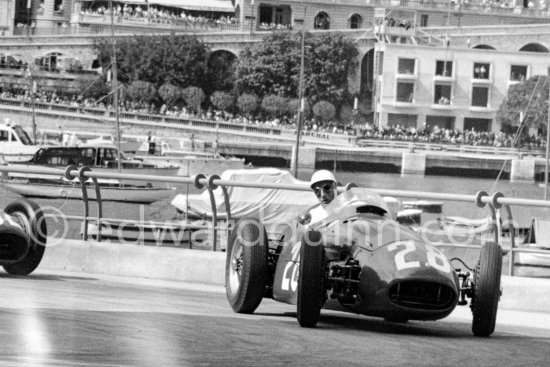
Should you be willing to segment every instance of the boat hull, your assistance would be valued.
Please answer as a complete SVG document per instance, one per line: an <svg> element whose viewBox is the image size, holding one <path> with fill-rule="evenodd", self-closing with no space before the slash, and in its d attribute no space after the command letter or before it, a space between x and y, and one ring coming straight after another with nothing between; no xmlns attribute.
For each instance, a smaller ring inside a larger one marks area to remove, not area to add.
<svg viewBox="0 0 550 367"><path fill-rule="evenodd" d="M19 194L25 197L53 198L72 199L83 199L83 192L81 186L77 185L61 183L36 183L20 180L4 180L0 182L0 186L8 190ZM127 202L143 204L147 204L172 198L175 194L175 190L171 188L161 188L130 186L100 186L101 201L108 201ZM88 200L96 200L96 193L94 187L90 185L87 189Z"/></svg>
<svg viewBox="0 0 550 367"><path fill-rule="evenodd" d="M242 169L246 168L244 159L236 158L222 158L193 156L149 156L146 155L142 156L138 156L138 158L146 159L153 162L160 162L177 165L180 167L177 173L178 176L190 177L200 173L208 176L216 174L220 175L225 171L231 169Z"/></svg>

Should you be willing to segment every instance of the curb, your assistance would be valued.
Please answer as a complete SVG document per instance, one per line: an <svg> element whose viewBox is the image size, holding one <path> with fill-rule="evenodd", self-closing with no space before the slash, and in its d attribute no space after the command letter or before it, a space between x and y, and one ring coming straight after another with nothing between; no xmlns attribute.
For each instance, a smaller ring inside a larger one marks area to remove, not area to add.
<svg viewBox="0 0 550 367"><path fill-rule="evenodd" d="M175 281L213 286L224 286L225 280L225 263L226 253L209 251L184 249L168 247L145 246L104 242L73 240L63 240L47 248L39 268L41 270L96 274L124 277ZM550 279L521 277L502 276L501 284L502 292L499 308L532 312L550 313Z"/></svg>
<svg viewBox="0 0 550 367"><path fill-rule="evenodd" d="M220 252L193 250L168 247L144 246L106 242L71 240L62 240L47 248L39 268L45 270L108 275L123 277L132 277L149 279L170 280L211 285L223 285L225 280L225 252Z"/></svg>

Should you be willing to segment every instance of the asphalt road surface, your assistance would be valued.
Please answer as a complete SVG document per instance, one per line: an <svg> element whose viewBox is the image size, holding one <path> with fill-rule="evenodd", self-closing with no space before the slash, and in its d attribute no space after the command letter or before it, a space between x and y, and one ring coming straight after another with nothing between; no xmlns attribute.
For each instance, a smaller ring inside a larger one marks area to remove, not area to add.
<svg viewBox="0 0 550 367"><path fill-rule="evenodd" d="M255 366L266 365L351 366L426 366L550 366L550 313L538 314L500 310L495 334L489 338L476 338L471 333L471 315L467 307L460 307L447 319L434 322L389 323L379 319L336 312L323 311L319 326L313 330L298 327L293 306L264 300L254 315L239 315L232 312L225 298L224 289L220 287L201 287L172 282L153 281L39 272L28 277L16 278L0 273L0 366L201 366L208 365Z"/></svg>

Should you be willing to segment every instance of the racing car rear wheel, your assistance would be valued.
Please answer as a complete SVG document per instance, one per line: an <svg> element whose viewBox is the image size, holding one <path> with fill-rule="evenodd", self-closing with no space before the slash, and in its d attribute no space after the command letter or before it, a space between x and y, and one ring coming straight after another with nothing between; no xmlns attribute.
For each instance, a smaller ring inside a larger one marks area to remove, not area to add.
<svg viewBox="0 0 550 367"><path fill-rule="evenodd" d="M259 219L253 218L243 218L237 222L229 238L227 250L225 280L226 284L226 294L229 302L233 310L238 313L252 313L259 305L264 295L268 274L267 275L268 268L267 259L268 251L267 236L265 228Z"/></svg>
<svg viewBox="0 0 550 367"><path fill-rule="evenodd" d="M29 236L29 248L25 257L20 261L14 264L6 265L2 265L6 272L13 275L28 275L37 268L43 256L45 250L47 234L47 228L44 215L38 204L32 201L24 199L19 199L9 204L5 209L5 213L11 215L14 219L25 231Z"/></svg>
<svg viewBox="0 0 550 367"><path fill-rule="evenodd" d="M316 231L309 231L304 234L300 251L300 260L298 282L297 305L297 318L301 327L313 327L318 323L320 316L320 311L326 299L325 262L325 255L324 248L322 244L322 236L320 232Z"/></svg>
<svg viewBox="0 0 550 367"><path fill-rule="evenodd" d="M501 292L500 285L502 266L502 252L500 246L493 242L488 242L482 247L479 261L474 276L474 290L471 305L473 316L472 330L474 335L484 337L490 336L494 331L495 327L498 304Z"/></svg>

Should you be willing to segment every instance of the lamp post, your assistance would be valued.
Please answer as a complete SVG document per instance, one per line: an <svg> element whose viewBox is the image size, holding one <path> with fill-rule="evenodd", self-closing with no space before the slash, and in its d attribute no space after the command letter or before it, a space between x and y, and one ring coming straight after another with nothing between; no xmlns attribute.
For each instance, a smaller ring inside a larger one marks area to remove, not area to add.
<svg viewBox="0 0 550 367"><path fill-rule="evenodd" d="M250 22L250 33L254 32L253 31L254 10L254 6L255 0L251 0L250 3L251 7Z"/></svg>
<svg viewBox="0 0 550 367"><path fill-rule="evenodd" d="M305 0L303 1L304 7L304 12L302 24L301 35L301 56L300 67L299 90L299 96L300 106L298 111L297 126L297 134L295 146L294 162L293 163L294 171L293 173L296 178L298 177L298 161L300 140L301 134L304 105L305 104L303 94L304 65L305 41L305 29L306 7Z"/></svg>
<svg viewBox="0 0 550 367"><path fill-rule="evenodd" d="M30 29L31 25L31 18L30 16L32 4L32 0L27 0L27 36L29 36Z"/></svg>
<svg viewBox="0 0 550 367"><path fill-rule="evenodd" d="M32 110L32 118L33 136L33 140L34 144L37 144L37 133L35 113L35 101L37 89L37 85L36 82L33 77L32 72L29 65L25 71L25 77L27 80L29 84L30 88L31 106Z"/></svg>
<svg viewBox="0 0 550 367"><path fill-rule="evenodd" d="M548 200L548 189L549 171L548 173L549 165L549 160L550 146L549 142L550 138L550 102L548 105L547 122L546 130L547 128L546 143L546 152L545 173L545 177L544 196L544 200ZM550 100L550 84L549 86L549 102Z"/></svg>
<svg viewBox="0 0 550 367"><path fill-rule="evenodd" d="M112 89L114 93L114 99L113 101L115 109L115 115L117 135L117 162L118 160L117 168L120 173L122 169L121 154L121 140L120 121L119 117L118 94L117 66L116 49L116 40L114 30L114 10L112 4L112 0L109 0L109 6L111 18L111 37L112 53L111 57L112 77Z"/></svg>

